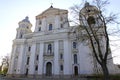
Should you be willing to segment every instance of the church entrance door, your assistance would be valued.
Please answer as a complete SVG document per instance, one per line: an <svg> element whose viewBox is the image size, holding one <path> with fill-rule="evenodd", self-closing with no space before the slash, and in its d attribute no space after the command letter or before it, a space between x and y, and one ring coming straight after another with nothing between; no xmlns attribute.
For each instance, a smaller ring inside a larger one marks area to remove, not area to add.
<svg viewBox="0 0 120 80"><path fill-rule="evenodd" d="M46 65L46 76L52 76L52 66L51 62L48 62Z"/></svg>
<svg viewBox="0 0 120 80"><path fill-rule="evenodd" d="M76 65L74 68L74 75L77 76L78 76L78 67Z"/></svg>

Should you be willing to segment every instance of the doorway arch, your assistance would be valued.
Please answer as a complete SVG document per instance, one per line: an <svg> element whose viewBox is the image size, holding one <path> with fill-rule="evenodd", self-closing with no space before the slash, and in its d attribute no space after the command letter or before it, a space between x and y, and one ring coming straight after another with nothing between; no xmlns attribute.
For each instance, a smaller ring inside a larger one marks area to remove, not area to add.
<svg viewBox="0 0 120 80"><path fill-rule="evenodd" d="M74 75L77 76L78 76L78 67L76 65L74 68Z"/></svg>
<svg viewBox="0 0 120 80"><path fill-rule="evenodd" d="M46 65L46 76L52 76L52 63L51 62L47 62Z"/></svg>

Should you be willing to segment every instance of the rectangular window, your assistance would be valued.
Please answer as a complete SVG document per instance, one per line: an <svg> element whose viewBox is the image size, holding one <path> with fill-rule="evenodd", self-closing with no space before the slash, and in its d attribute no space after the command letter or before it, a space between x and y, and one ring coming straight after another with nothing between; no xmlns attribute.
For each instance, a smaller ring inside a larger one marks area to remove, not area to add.
<svg viewBox="0 0 120 80"><path fill-rule="evenodd" d="M40 28L39 26L38 31L41 31L41 27Z"/></svg>
<svg viewBox="0 0 120 80"><path fill-rule="evenodd" d="M20 37L21 38L24 36L21 34Z"/></svg>
<svg viewBox="0 0 120 80"><path fill-rule="evenodd" d="M39 55L36 55L36 60L39 60Z"/></svg>
<svg viewBox="0 0 120 80"><path fill-rule="evenodd" d="M60 71L63 71L63 65L60 65Z"/></svg>
<svg viewBox="0 0 120 80"><path fill-rule="evenodd" d="M40 26L42 23L40 19L39 24Z"/></svg>
<svg viewBox="0 0 120 80"><path fill-rule="evenodd" d="M52 24L49 24L49 31L52 30Z"/></svg>
<svg viewBox="0 0 120 80"><path fill-rule="evenodd" d="M74 64L77 64L77 54L74 54Z"/></svg>
<svg viewBox="0 0 120 80"><path fill-rule="evenodd" d="M31 47L29 45L28 50L29 51L31 51Z"/></svg>
<svg viewBox="0 0 120 80"><path fill-rule="evenodd" d="M63 24L61 24L60 27L63 28Z"/></svg>
<svg viewBox="0 0 120 80"><path fill-rule="evenodd" d="M28 75L28 69L27 67L25 75Z"/></svg>
<svg viewBox="0 0 120 80"><path fill-rule="evenodd" d="M39 70L38 69L38 65L35 66L35 71Z"/></svg>
<svg viewBox="0 0 120 80"><path fill-rule="evenodd" d="M60 59L63 59L63 54L60 54Z"/></svg>
<svg viewBox="0 0 120 80"><path fill-rule="evenodd" d="M75 42L73 42L73 48L76 48L77 43Z"/></svg>
<svg viewBox="0 0 120 80"><path fill-rule="evenodd" d="M29 65L29 61L30 57L28 57L27 60L27 65Z"/></svg>

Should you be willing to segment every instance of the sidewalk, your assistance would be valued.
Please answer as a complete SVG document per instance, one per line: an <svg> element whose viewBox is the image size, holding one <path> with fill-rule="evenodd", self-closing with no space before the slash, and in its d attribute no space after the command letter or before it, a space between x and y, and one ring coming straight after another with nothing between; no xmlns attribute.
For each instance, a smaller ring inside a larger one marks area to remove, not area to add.
<svg viewBox="0 0 120 80"><path fill-rule="evenodd" d="M69 80L67 79L59 78L54 79L56 78L11 78L1 77L0 80ZM70 80L88 80L85 78L72 78L74 79L69 79Z"/></svg>

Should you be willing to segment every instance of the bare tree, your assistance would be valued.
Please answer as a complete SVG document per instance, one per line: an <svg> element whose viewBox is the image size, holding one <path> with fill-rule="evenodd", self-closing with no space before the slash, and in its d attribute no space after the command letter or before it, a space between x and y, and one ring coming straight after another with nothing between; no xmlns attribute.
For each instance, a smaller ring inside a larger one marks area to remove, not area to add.
<svg viewBox="0 0 120 80"><path fill-rule="evenodd" d="M89 46L90 44L92 51L93 57L96 59L97 63L101 66L104 77L104 80L109 80L109 71L107 66L109 55L110 53L111 55L109 40L108 32L107 29L108 31L108 26L106 26L110 23L115 23L119 24L116 21L116 14L111 14L107 17L104 15L103 15L102 11L106 10L102 7L105 7L109 2L107 0L101 1L103 0L95 0L94 3L96 6L91 5L87 2L85 3L84 8L80 9L78 6L75 6L71 8L73 12L75 12L77 14L76 12L79 12L79 19L78 20L78 15L76 19L80 22L78 22L79 26L76 28L75 33L77 40L77 41L87 41L88 43ZM81 39L80 37L82 37L82 40Z"/></svg>

